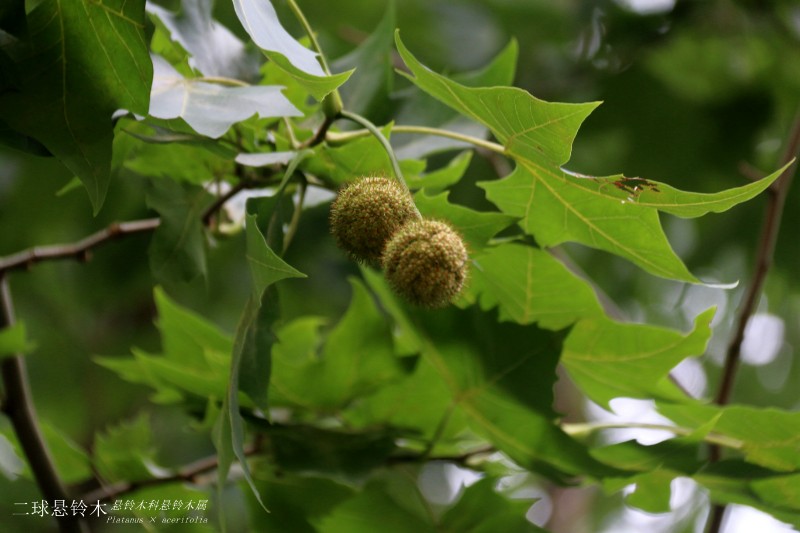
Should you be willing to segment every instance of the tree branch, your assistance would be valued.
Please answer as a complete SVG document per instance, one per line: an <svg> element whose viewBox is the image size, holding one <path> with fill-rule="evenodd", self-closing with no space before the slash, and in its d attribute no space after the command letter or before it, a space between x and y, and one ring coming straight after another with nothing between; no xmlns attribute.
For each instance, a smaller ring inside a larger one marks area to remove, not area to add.
<svg viewBox="0 0 800 533"><path fill-rule="evenodd" d="M119 498L142 488L180 482L187 483L197 483L197 478L216 469L218 465L218 455L213 455L201 459L183 467L172 475L133 482L123 482L103 487L87 492L80 498L84 501L94 501L107 502ZM435 457L428 458L426 453L403 454L391 456L386 459L386 465L391 466L399 464L414 463L426 460L450 461L467 467L470 460L476 456L494 453L496 449L491 446L483 446L458 455ZM250 456L263 451L257 442L245 449L245 455Z"/></svg>
<svg viewBox="0 0 800 533"><path fill-rule="evenodd" d="M30 390L26 364L22 354L4 359L0 368L5 394L2 411L9 417L22 449L28 461L31 471L44 499L51 503L56 500L68 500L67 493L57 473L54 463L41 433ZM0 298L1 302L0 319L0 329L15 324L15 315L11 295L5 275L0 272ZM60 531L64 533L80 532L85 531L77 516L57 517Z"/></svg>
<svg viewBox="0 0 800 533"><path fill-rule="evenodd" d="M739 309L736 328L727 349L722 378L715 400L715 404L722 405L729 403L731 394L740 357L741 346L747 324L757 305L767 275L773 263L774 252L785 202L797 165L796 161L768 188L768 201L759 239L759 246L752 280ZM800 110L794 120L787 145L780 164L785 165L797 156L800 145Z"/></svg>
<svg viewBox="0 0 800 533"><path fill-rule="evenodd" d="M797 167L797 160L768 188L768 201L762 225L752 281L744 297L737 316L735 332L727 348L721 381L714 402L721 406L729 404L740 360L741 349L746 327L756 307L761 295L765 281L773 262L774 253L786 198ZM800 150L800 110L797 110L780 164L785 165L797 157ZM726 509L725 505L713 504L710 510L710 514L706 529L707 533L720 533ZM710 447L709 460L713 463L721 458L721 448L715 444Z"/></svg>
<svg viewBox="0 0 800 533"><path fill-rule="evenodd" d="M90 260L90 252L95 248L115 239L134 234L153 231L162 223L159 217L122 222L116 222L74 243L69 243L35 247L24 250L5 257L0 257L0 275L13 270L29 269L36 263L51 260L74 259L84 262ZM211 223L213 216L225 203L242 190L253 186L254 182L242 179L226 193L216 199L204 212L202 219L203 224L207 226Z"/></svg>
<svg viewBox="0 0 800 533"><path fill-rule="evenodd" d="M81 500L93 502L97 501L106 502L118 498L142 488L178 482L195 483L198 477L214 470L218 467L218 455L213 455L196 461L185 466L172 475L163 477L152 478L134 482L122 482L96 489L84 494ZM260 451L258 446L251 446L244 450L245 455L252 455Z"/></svg>
<svg viewBox="0 0 800 533"><path fill-rule="evenodd" d="M8 271L20 269L27 269L39 262L48 260L75 259L82 261L87 261L91 250L113 239L132 234L153 231L160 223L160 218L150 218L119 223L113 223L106 228L88 236L74 243L36 247L25 250L0 259L0 276Z"/></svg>

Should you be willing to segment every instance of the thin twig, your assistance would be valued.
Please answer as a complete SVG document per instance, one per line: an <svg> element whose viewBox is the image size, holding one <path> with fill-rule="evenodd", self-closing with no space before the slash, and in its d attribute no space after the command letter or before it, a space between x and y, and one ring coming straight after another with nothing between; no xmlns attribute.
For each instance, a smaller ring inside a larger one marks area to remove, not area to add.
<svg viewBox="0 0 800 533"><path fill-rule="evenodd" d="M393 125L391 128L392 133L400 133L430 135L448 138L468 143L501 155L506 155L505 147L503 145L468 135L439 128L423 126L407 125ZM370 131L362 129L353 131L343 132L329 132L327 135L327 141L335 143L349 141L356 138L364 137L370 134Z"/></svg>
<svg viewBox="0 0 800 533"><path fill-rule="evenodd" d="M136 491L142 488L180 482L185 483L195 483L200 476L214 470L218 467L218 455L213 455L196 461L185 466L173 474L168 476L147 479L134 482L122 482L96 489L84 494L81 499L85 501L96 502L94 501L106 502ZM249 456L257 453L261 450L256 444L244 450L245 455Z"/></svg>
<svg viewBox="0 0 800 533"><path fill-rule="evenodd" d="M28 269L37 263L50 260L75 259L84 262L88 260L92 250L112 240L133 234L149 232L157 229L162 221L159 217L122 222L116 222L76 242L34 247L0 258L0 275L13 270ZM209 226L213 216L225 203L242 190L254 186L254 181L242 180L235 185L226 193L216 199L204 212L202 219L203 224Z"/></svg>
<svg viewBox="0 0 800 533"><path fill-rule="evenodd" d="M322 124L313 137L312 137L300 145L298 149L303 149L312 147L317 145L321 143L326 139L326 135L330 127L336 119L338 117L332 117L326 116Z"/></svg>
<svg viewBox="0 0 800 533"><path fill-rule="evenodd" d="M390 161L396 179L410 196L411 193L409 187L404 178L396 155L390 143L377 126L364 117L358 114L345 111L341 111L341 117L352 121L364 127L377 139L384 149ZM414 209L419 220L423 218L418 208L414 204Z"/></svg>
<svg viewBox="0 0 800 533"><path fill-rule="evenodd" d="M786 197L797 166L796 162L788 168L768 189L768 202L759 239L759 246L752 280L739 309L735 332L729 343L724 364L722 380L715 399L716 404L725 405L729 402L740 357L741 346L747 324L757 305L767 275L772 265L774 252ZM797 113L780 165L784 165L796 157L800 148L800 112Z"/></svg>
<svg viewBox="0 0 800 533"><path fill-rule="evenodd" d="M240 192L248 187L253 186L251 182L244 180L240 180L224 194L216 198L216 199L205 211L202 217L202 221L205 226L209 226L216 212L220 210L224 204Z"/></svg>
<svg viewBox="0 0 800 533"><path fill-rule="evenodd" d="M685 436L689 436L693 434L695 430L683 427L669 425L634 422L590 422L586 423L561 423L561 429L571 436L583 436L607 429L644 429L670 432L676 435ZM744 447L744 442L738 439L715 433L709 433L702 438L706 442L739 450Z"/></svg>
<svg viewBox="0 0 800 533"><path fill-rule="evenodd" d="M287 2L289 7L297 19L303 27L310 41L313 48L318 53L318 60L323 70L327 76L331 76L331 71L327 62L327 60L317 39L316 35L308 21L303 14L295 0L288 0Z"/></svg>
<svg viewBox="0 0 800 533"><path fill-rule="evenodd" d="M54 462L42 435L30 390L27 367L22 354L3 359L1 369L5 392L3 411L10 420L37 484L45 500L49 502L68 499L67 493L56 470ZM0 298L1 302L0 319L0 329L15 324L15 315L10 291L5 275L0 272ZM65 533L80 532L85 530L77 516L58 517L59 530Z"/></svg>
<svg viewBox="0 0 800 533"><path fill-rule="evenodd" d="M0 275L8 271L29 268L35 264L46 260L75 259L82 261L88 261L90 250L116 238L133 234L152 231L160 225L160 218L150 218L119 223L113 223L107 227L74 243L34 247L0 259Z"/></svg>
<svg viewBox="0 0 800 533"><path fill-rule="evenodd" d="M80 498L84 501L94 501L106 502L119 498L143 488L173 483L197 483L198 478L218 468L218 456L212 455L201 459L183 467L172 475L133 482L123 482L99 488L86 493ZM429 460L448 461L467 466L470 460L476 456L494 453L496 449L491 446L483 446L458 455L433 457ZM423 453L414 453L389 456L384 463L388 466L410 463L415 463L430 459ZM252 456L263 450L259 443L255 443L244 451L245 455Z"/></svg>
<svg viewBox="0 0 800 533"><path fill-rule="evenodd" d="M727 348L721 381L714 402L721 406L728 404L730 400L740 359L741 349L746 327L756 307L762 292L763 286L772 264L783 211L786 199L797 165L796 161L768 188L768 201L761 230L753 277L739 309L735 331ZM780 164L785 165L797 157L800 150L800 110L797 111ZM706 529L707 533L720 533L727 505L712 504ZM721 456L720 447L715 444L709 448L709 459L712 463L718 461Z"/></svg>
<svg viewBox="0 0 800 533"><path fill-rule="evenodd" d="M498 451L492 445L486 445L457 455L445 456L435 456L429 457L424 453L402 454L394 455L387 458L385 464L388 466L399 464L416 463L423 461L443 461L452 462L464 466L469 466L470 460L477 456L484 455L489 455Z"/></svg>
<svg viewBox="0 0 800 533"><path fill-rule="evenodd" d="M294 210L287 230L283 240L282 255L286 253L298 229L306 193L307 187L307 182L304 180L300 182L299 187L297 204Z"/></svg>

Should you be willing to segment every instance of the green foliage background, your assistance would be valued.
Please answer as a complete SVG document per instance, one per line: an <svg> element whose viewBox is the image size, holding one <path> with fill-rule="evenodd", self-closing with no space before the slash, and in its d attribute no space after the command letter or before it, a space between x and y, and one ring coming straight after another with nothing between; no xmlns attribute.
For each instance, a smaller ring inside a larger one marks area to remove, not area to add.
<svg viewBox="0 0 800 533"><path fill-rule="evenodd" d="M47 262L9 276L17 314L35 348L26 350L35 401L60 474L69 485L97 476L107 483L151 478L154 464L171 470L213 454L228 466L261 433L265 451L249 459L249 488L239 472L217 492L213 474L197 486L166 484L132 493L130 498L210 498L209 526L175 526L196 530L271 531L537 531L524 517L532 500L507 497L571 482L591 488L565 490L586 511L550 520L550 531L597 531L624 504L655 512L668 511L669 483L677 476L692 477L720 502L750 504L800 528L799 374L792 351L800 342L796 235L800 202L795 190L788 197L776 258L759 310L783 319L786 334L776 359L765 365L741 366L731 407L722 410L688 399L664 377L682 359L698 355L708 381L700 396L713 397L736 310L750 276L764 200L755 196L768 182L752 183L740 172L743 161L773 178L800 93L800 39L793 2L680 2L668 13L643 15L609 1L398 1L394 21L386 2L303 2L302 7L336 73L356 71L333 79L304 71L284 55L261 54L235 14L251 2L219 0L212 16L248 45L224 59L207 50L188 59L199 38L177 1L143 12L143 2L103 2L127 16L107 19L92 2L62 2L62 17L76 33L68 44L98 34L114 69L78 48L66 50L90 61L79 71L52 50L53 28L27 34L38 22L12 8L0 11L0 27L14 37L39 43L32 50L3 46L0 84L0 141L0 199L0 256L40 244L70 242L114 222L162 215L159 231L116 240L93 252L90 262ZM297 108L294 128L301 140L311 137L321 121L321 96L340 84L345 107L376 122L443 127L482 136L481 121L520 166L506 179L515 161L454 146L424 155L417 135L390 133L421 213L449 220L461 230L476 262L466 295L451 310L427 312L410 309L392 296L378 273L348 262L327 233L328 202L306 207L284 255L282 226L293 219L294 169L334 188L361 171L391 172L389 161L374 137L347 138L352 125L337 121L332 140L280 165L254 170L277 194L247 201L248 229L209 235L199 221L214 195L197 186L214 179L235 183L236 152L285 152L292 148L285 124L236 102L217 114L239 124L217 141L194 133L212 125L186 114L109 121L117 107L147 116L140 88L149 86L148 47L185 77L214 76L286 86L285 101L265 96L258 110ZM583 422L586 397L604 407L615 397L655 399L660 412L688 431L653 447L630 441L607 446L596 434L569 436L556 421ZM468 464L486 475L449 507L419 497L417 479L426 460L460 457L488 446L505 454L478 453ZM564 183L572 206L591 195L595 228L631 239L628 247L600 243L595 231L564 221L570 209L539 194L535 205L520 196ZM43 520L13 516L15 503L40 499L36 485L24 475L0 481L0 522L6 530L49 528ZM659 182L660 192L637 191L635 206L612 184L618 177L589 180L560 172L559 166L593 177L621 174ZM705 458L710 434L742 444L713 466ZM287 4L274 2L280 22L297 38L305 34ZM63 117L87 146L58 140L52 117ZM511 89L471 89L513 85L555 105L525 116L530 97ZM706 510L700 503L670 527L691 532ZM593 290L565 265L588 276L614 307L607 317ZM526 129L544 116L561 117L541 138ZM707 282L744 282L732 290L685 283L695 276ZM635 207L637 218L604 226L606 217ZM668 255L656 232L660 220L678 256ZM183 9L200 17L207 2L186 2ZM619 489L633 482L638 488L624 503ZM35 13L43 18L57 3L44 0ZM75 96L80 114L57 107ZM20 470L6 450L3 471ZM743 193L730 201L720 191L741 187ZM52 65L52 69L15 70L17 65ZM683 206L702 202L709 217ZM10 424L3 418L0 429L14 443ZM719 196L685 195L663 186ZM401 77L390 68L404 65L412 71ZM2 336L0 347L24 342ZM493 490L499 478L512 490ZM657 205L666 195L676 206ZM559 245L555 255L538 248Z"/></svg>

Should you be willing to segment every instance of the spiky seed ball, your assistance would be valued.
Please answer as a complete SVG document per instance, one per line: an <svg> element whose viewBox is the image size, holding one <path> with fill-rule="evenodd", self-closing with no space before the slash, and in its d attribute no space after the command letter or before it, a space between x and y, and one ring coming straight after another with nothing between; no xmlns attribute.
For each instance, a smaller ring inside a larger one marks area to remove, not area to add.
<svg viewBox="0 0 800 533"><path fill-rule="evenodd" d="M446 223L433 220L415 220L407 223L390 239L383 254L382 263L387 280L396 292L415 305L431 308L443 307L451 303L461 290L467 275L468 259L466 248L460 235Z"/></svg>
<svg viewBox="0 0 800 533"><path fill-rule="evenodd" d="M378 177L364 177L353 182L341 189L331 207L330 222L331 230L338 246L348 253L352 259L378 267L383 250L390 237L408 220L419 218L412 198L402 185L393 179Z"/></svg>

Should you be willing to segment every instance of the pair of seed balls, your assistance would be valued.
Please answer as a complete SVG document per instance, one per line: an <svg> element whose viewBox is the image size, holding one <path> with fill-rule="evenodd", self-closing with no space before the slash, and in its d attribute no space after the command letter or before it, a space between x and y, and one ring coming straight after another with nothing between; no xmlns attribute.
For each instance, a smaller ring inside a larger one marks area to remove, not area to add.
<svg viewBox="0 0 800 533"><path fill-rule="evenodd" d="M387 279L394 290L413 304L430 308L439 308L449 305L462 289L467 273L468 256L462 238L445 222L420 218L409 192L396 180L380 177L366 177L357 180L342 188L332 205L330 218L331 230L338 246L356 261L383 268Z"/></svg>

